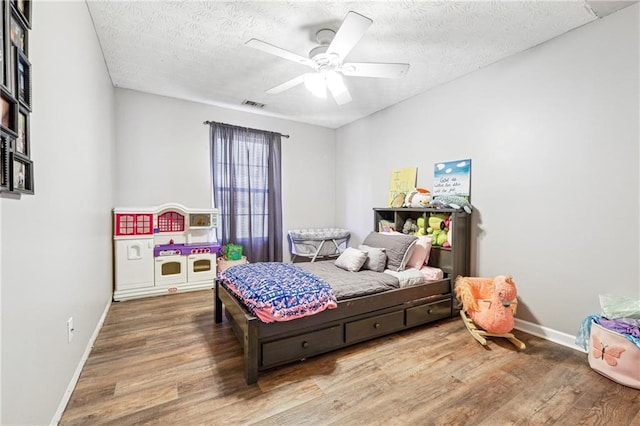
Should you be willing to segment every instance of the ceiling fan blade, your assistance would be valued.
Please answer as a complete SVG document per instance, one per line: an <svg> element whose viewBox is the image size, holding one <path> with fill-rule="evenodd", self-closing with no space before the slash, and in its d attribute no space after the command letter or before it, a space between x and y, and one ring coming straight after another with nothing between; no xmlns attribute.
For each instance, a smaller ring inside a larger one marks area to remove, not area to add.
<svg viewBox="0 0 640 426"><path fill-rule="evenodd" d="M343 91L335 93L332 91L332 95L334 99L338 105L342 105L348 103L352 101L352 98L347 88L345 86L344 91Z"/></svg>
<svg viewBox="0 0 640 426"><path fill-rule="evenodd" d="M304 82L304 74L272 88L266 91L267 94L278 94L284 91L294 87Z"/></svg>
<svg viewBox="0 0 640 426"><path fill-rule="evenodd" d="M262 51L285 59L315 68L316 63L309 59L297 54L260 40L256 39L251 39L245 43L245 45Z"/></svg>
<svg viewBox="0 0 640 426"><path fill-rule="evenodd" d="M327 74L326 79L327 87L332 94L334 99L338 105L342 105L351 102L352 100L350 93L345 85L341 75L335 72L331 72Z"/></svg>
<svg viewBox="0 0 640 426"><path fill-rule="evenodd" d="M338 55L342 58L345 58L362 37L373 21L366 17L350 10L346 16L341 26L338 30L328 48L326 54L334 53Z"/></svg>
<svg viewBox="0 0 640 426"><path fill-rule="evenodd" d="M346 63L341 66L340 72L347 76L369 77L382 78L399 78L404 76L408 72L410 65L403 63Z"/></svg>

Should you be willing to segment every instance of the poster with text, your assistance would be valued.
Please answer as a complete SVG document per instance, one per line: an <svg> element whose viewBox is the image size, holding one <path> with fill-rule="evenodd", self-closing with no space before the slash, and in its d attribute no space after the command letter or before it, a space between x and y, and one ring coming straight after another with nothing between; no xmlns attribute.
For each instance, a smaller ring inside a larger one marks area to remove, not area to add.
<svg viewBox="0 0 640 426"><path fill-rule="evenodd" d="M463 196L469 198L470 194L470 181L471 159L436 163L434 173L433 195L452 195Z"/></svg>
<svg viewBox="0 0 640 426"><path fill-rule="evenodd" d="M408 168L396 169L392 171L390 186L389 197L387 205L391 206L393 200L398 194L410 192L416 187L417 167L410 167Z"/></svg>

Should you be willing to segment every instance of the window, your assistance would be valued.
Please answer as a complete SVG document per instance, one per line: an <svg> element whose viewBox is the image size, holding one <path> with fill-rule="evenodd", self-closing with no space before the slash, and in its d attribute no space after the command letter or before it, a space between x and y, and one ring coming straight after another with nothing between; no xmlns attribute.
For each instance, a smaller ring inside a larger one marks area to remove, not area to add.
<svg viewBox="0 0 640 426"><path fill-rule="evenodd" d="M280 185L280 134L211 123L211 142L214 207L219 209L220 221L218 228L218 238L224 244L233 243L242 245L245 253L251 262L282 260L282 239Z"/></svg>

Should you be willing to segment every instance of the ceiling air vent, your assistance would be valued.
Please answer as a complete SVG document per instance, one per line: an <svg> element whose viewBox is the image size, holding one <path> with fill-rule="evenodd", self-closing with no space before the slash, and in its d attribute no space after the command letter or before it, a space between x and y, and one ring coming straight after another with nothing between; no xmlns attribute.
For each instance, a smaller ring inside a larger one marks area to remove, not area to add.
<svg viewBox="0 0 640 426"><path fill-rule="evenodd" d="M258 108L264 108L265 104L259 103L254 101L248 100L245 99L242 103L244 105L246 105Z"/></svg>

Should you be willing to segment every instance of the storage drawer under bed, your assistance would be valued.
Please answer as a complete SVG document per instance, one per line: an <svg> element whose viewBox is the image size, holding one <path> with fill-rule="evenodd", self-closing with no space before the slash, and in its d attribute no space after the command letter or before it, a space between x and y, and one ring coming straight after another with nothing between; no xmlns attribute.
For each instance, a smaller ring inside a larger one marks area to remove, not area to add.
<svg viewBox="0 0 640 426"><path fill-rule="evenodd" d="M362 340L366 340L376 336L390 333L404 328L404 311L400 310L398 311L346 323L345 326L345 343L351 343Z"/></svg>
<svg viewBox="0 0 640 426"><path fill-rule="evenodd" d="M441 301L413 307L406 309L406 323L407 327L415 326L416 325L450 317L452 314L451 299L449 298Z"/></svg>
<svg viewBox="0 0 640 426"><path fill-rule="evenodd" d="M274 341L261 344L262 356L261 368L273 366L289 361L298 360L327 351L333 348L337 348L343 344L343 329L341 323L334 326L320 330Z"/></svg>

